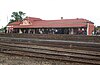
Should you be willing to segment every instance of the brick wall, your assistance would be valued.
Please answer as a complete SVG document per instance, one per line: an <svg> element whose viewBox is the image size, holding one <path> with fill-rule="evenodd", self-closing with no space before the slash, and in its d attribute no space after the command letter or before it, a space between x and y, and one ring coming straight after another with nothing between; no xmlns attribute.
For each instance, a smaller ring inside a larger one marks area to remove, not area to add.
<svg viewBox="0 0 100 65"><path fill-rule="evenodd" d="M91 35L92 35L92 33L94 30L94 24L93 23L89 23L89 29L87 30L89 30L88 34Z"/></svg>

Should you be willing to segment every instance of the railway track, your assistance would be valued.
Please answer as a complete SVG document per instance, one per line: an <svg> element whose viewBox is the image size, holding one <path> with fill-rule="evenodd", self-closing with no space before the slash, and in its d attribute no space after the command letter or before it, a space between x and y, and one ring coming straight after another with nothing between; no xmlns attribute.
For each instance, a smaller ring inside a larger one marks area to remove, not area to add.
<svg viewBox="0 0 100 65"><path fill-rule="evenodd" d="M57 46L58 44L55 44L58 42L54 42L53 40L52 44L51 42L46 43L46 41L44 44L46 45L43 45L43 41L44 42L43 40L41 45L41 42L38 43L37 41L33 43L31 42L33 41L29 42L30 39L29 38L27 42L27 39L26 42L17 38L17 40L21 40L18 42L17 43L16 38L12 39L9 38L10 41L8 42L7 40L6 43L2 43L2 41L6 40L4 39L3 38L0 44L0 51L1 53L12 54L25 56L34 57L43 58L55 60L67 61L72 62L78 63L89 64L96 65L100 65L100 52L98 51L94 51L99 49L99 45L97 42L93 47L89 47L92 48L93 48L92 51L88 47L83 46L81 47L86 47L82 49L76 48L78 49L74 49L74 47L69 49L68 48L66 49L65 47L68 47L67 42L66 42L66 46L64 47L60 47L61 46L65 44L65 43L61 43L61 45L60 43L59 41L60 46L59 44L59 46ZM15 40L15 44L14 41L10 42L12 41L10 40ZM74 44L76 43L74 42L73 42ZM97 48L95 47L96 45L97 47ZM87 48L89 49L87 50L86 50ZM0 39L1 41L1 37ZM53 41L54 43L53 45ZM95 50L93 50L94 48Z"/></svg>
<svg viewBox="0 0 100 65"><path fill-rule="evenodd" d="M24 45L20 46L20 45L13 44L15 45L5 43L1 43L3 44L0 44L1 52L3 53L12 54L21 55L33 57L37 57L51 59L58 60L67 61L81 63L92 64L96 64L97 65L98 64L99 65L100 61L100 57L99 53L95 52L93 54L85 52L87 53L85 54L86 53L82 51L79 53L78 51L78 53L74 51L75 52L71 52L71 49L69 54L67 51L62 51L64 52L56 50L56 49L57 48L53 49L49 47L48 49L43 48L45 49L41 48L43 49L39 48L34 47L36 48L33 47L32 49L30 45L30 48L28 45L28 48L26 44L26 46Z"/></svg>
<svg viewBox="0 0 100 65"><path fill-rule="evenodd" d="M4 37L0 37L0 42L13 43L20 43L30 45L37 45L41 46L39 45L44 46L55 47L64 48L69 49L67 48L76 49L86 50L93 51L99 51L100 53L100 43L90 42L85 42L71 41L57 40L49 40L39 39L25 38L18 38Z"/></svg>

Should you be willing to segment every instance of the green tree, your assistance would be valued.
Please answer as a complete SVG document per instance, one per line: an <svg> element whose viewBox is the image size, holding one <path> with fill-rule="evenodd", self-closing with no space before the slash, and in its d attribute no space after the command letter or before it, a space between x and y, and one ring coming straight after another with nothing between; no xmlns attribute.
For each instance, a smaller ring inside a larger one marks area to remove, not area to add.
<svg viewBox="0 0 100 65"><path fill-rule="evenodd" d="M21 11L17 12L12 12L12 13L11 17L14 19L10 19L10 20L9 24L10 23L18 21L22 21L24 16L25 16L26 13L24 13Z"/></svg>

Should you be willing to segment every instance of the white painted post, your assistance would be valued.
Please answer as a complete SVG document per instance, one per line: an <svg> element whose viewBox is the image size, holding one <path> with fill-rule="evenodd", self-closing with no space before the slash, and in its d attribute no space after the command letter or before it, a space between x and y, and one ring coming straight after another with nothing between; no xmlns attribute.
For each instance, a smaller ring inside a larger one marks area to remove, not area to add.
<svg viewBox="0 0 100 65"><path fill-rule="evenodd" d="M87 35L89 35L89 23L87 23Z"/></svg>
<svg viewBox="0 0 100 65"><path fill-rule="evenodd" d="M71 34L74 34L74 31L72 27L71 32Z"/></svg>
<svg viewBox="0 0 100 65"><path fill-rule="evenodd" d="M19 29L19 33L22 33L21 29Z"/></svg>

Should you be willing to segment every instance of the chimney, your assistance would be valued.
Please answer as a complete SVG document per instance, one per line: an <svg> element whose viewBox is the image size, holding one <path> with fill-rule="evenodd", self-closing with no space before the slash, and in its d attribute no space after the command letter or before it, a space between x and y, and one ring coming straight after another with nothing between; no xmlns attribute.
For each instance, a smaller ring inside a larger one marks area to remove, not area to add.
<svg viewBox="0 0 100 65"><path fill-rule="evenodd" d="M61 17L61 21L63 18L64 17Z"/></svg>
<svg viewBox="0 0 100 65"><path fill-rule="evenodd" d="M80 18L75 18L78 20Z"/></svg>

